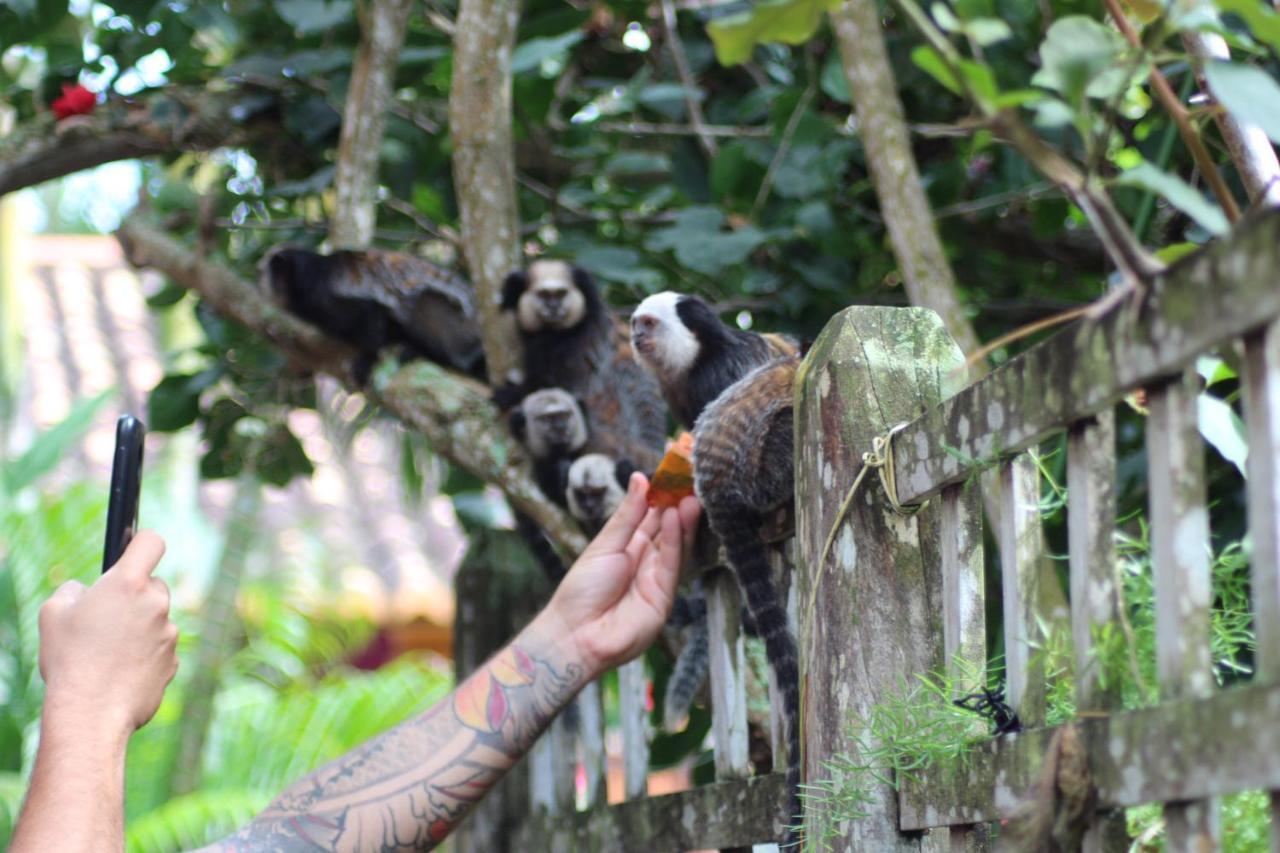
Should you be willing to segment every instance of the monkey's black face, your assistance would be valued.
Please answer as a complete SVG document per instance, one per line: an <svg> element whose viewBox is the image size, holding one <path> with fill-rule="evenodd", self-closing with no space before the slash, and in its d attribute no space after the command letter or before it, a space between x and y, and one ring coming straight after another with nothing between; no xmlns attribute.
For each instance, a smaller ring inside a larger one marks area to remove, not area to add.
<svg viewBox="0 0 1280 853"><path fill-rule="evenodd" d="M579 512L584 520L598 522L603 521L606 516L606 500L608 489L602 486L595 486L583 485L573 489L573 497Z"/></svg>
<svg viewBox="0 0 1280 853"><path fill-rule="evenodd" d="M572 267L561 261L536 261L531 265L528 275L528 287L518 300L517 314L520 327L529 332L540 332L570 329L582 321L586 313L586 299L574 280Z"/></svg>
<svg viewBox="0 0 1280 853"><path fill-rule="evenodd" d="M544 440L549 451L560 452L572 449L578 437L577 423L574 412L568 409L542 412L535 419L535 427Z"/></svg>

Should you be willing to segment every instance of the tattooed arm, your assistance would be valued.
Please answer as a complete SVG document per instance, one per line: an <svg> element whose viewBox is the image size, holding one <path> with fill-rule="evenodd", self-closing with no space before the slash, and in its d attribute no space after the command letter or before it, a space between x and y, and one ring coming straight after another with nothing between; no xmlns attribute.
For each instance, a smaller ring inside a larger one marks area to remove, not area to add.
<svg viewBox="0 0 1280 853"><path fill-rule="evenodd" d="M660 515L645 506L645 477L635 474L621 507L566 575L550 603L519 636L440 703L297 781L245 828L206 851L387 851L429 849L439 842L537 739L552 719L588 680L642 652L653 640L671 608L680 565L697 527L698 505L692 498Z"/></svg>

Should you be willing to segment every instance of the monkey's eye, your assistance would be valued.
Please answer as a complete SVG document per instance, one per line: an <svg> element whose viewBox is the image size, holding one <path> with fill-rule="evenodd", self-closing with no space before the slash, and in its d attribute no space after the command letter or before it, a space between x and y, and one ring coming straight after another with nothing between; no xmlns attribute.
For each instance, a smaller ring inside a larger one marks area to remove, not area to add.
<svg viewBox="0 0 1280 853"><path fill-rule="evenodd" d="M634 317L632 322L634 328L646 332L651 332L659 323L655 317L648 315L641 315L643 316Z"/></svg>

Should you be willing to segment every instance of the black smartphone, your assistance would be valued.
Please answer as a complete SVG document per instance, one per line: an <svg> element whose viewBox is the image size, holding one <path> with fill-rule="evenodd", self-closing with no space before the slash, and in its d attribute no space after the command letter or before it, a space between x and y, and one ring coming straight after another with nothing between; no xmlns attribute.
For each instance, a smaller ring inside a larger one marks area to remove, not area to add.
<svg viewBox="0 0 1280 853"><path fill-rule="evenodd" d="M145 431L145 427L139 419L127 414L118 418L102 569L104 573L119 560L132 538L137 524Z"/></svg>

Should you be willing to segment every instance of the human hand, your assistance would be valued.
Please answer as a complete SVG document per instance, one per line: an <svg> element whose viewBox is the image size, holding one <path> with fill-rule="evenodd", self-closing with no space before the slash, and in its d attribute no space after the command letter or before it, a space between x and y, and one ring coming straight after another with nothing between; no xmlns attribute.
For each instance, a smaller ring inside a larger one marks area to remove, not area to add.
<svg viewBox="0 0 1280 853"><path fill-rule="evenodd" d="M78 724L91 721L94 726L105 726L107 734L127 736L152 718L177 667L176 649L177 629L168 617L170 600L167 584L151 575L166 550L162 539L151 530L136 533L121 559L89 588L74 580L64 584L42 605L39 616L40 640L39 667L46 684L45 714L74 715Z"/></svg>
<svg viewBox="0 0 1280 853"><path fill-rule="evenodd" d="M620 507L567 573L541 617L547 621L552 634L570 639L588 675L593 677L636 656L652 643L671 609L682 563L691 550L701 508L695 497L685 498L678 507L659 511L646 505L647 479L635 472L628 483L628 491Z"/></svg>

